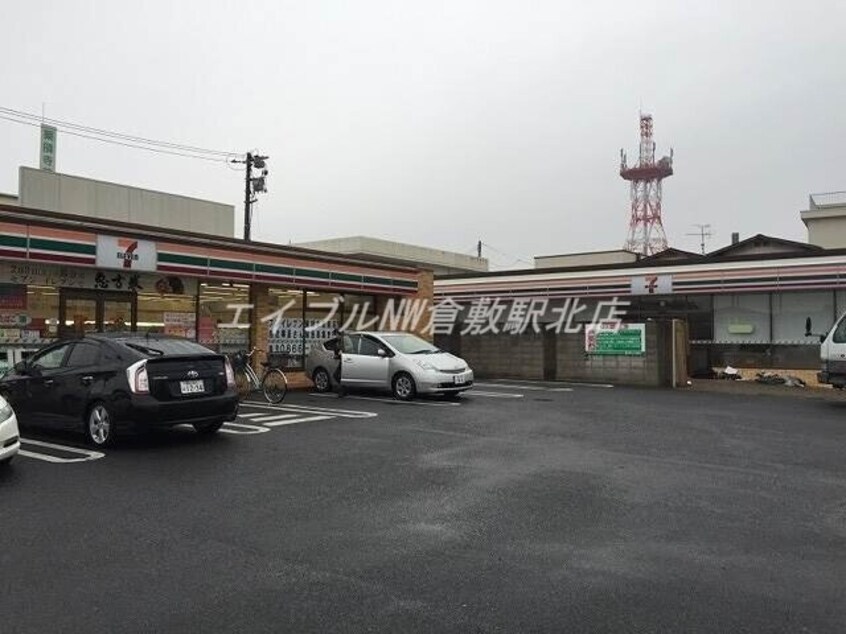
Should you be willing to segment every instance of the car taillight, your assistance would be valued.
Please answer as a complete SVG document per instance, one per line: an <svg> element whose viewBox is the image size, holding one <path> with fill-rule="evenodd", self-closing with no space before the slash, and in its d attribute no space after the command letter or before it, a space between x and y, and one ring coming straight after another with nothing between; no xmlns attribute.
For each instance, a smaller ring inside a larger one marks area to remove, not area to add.
<svg viewBox="0 0 846 634"><path fill-rule="evenodd" d="M230 362L228 358L225 361L225 369L227 385L229 387L235 387L235 378L234 371Z"/></svg>
<svg viewBox="0 0 846 634"><path fill-rule="evenodd" d="M146 359L133 364L127 368L126 373L131 392L138 394L149 394L149 380L146 365Z"/></svg>

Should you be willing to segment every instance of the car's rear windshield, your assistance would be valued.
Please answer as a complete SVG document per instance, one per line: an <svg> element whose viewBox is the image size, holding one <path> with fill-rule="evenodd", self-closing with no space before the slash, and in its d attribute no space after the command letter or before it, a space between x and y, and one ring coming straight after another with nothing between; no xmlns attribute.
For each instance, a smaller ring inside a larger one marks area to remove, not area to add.
<svg viewBox="0 0 846 634"><path fill-rule="evenodd" d="M206 354L212 353L213 351L195 342L181 339L162 339L139 337L120 340L120 343L141 354L148 357L153 357L171 355Z"/></svg>
<svg viewBox="0 0 846 634"><path fill-rule="evenodd" d="M403 354L431 354L441 352L438 348L434 346L430 343L414 335L408 334L386 334L381 336L384 340L392 346L399 352Z"/></svg>

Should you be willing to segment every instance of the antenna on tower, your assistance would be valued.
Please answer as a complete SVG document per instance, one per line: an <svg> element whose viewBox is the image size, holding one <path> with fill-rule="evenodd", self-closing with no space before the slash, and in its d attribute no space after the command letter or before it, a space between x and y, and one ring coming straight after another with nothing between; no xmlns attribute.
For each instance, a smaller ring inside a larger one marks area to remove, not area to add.
<svg viewBox="0 0 846 634"><path fill-rule="evenodd" d="M630 219L628 236L624 249L643 255L651 255L667 249L667 240L662 221L662 180L673 174L673 152L655 162L656 145L653 139L653 121L651 115L640 113L640 140L638 164L628 168L625 153L621 150L620 176L630 182Z"/></svg>
<svg viewBox="0 0 846 634"><path fill-rule="evenodd" d="M693 226L697 227L699 231L694 233L688 233L685 235L692 236L698 236L700 239L700 243L701 253L704 255L706 252L706 238L713 237L710 231L711 225L709 224L693 224Z"/></svg>

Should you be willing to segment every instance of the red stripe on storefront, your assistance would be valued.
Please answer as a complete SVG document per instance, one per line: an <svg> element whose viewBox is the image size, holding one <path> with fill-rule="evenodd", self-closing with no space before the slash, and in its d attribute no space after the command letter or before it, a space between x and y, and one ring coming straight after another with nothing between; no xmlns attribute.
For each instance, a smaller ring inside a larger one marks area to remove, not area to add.
<svg viewBox="0 0 846 634"><path fill-rule="evenodd" d="M158 267L158 272L179 273L187 275L192 275L196 277L206 277L207 272L207 268L192 268L161 264Z"/></svg>
<svg viewBox="0 0 846 634"><path fill-rule="evenodd" d="M71 263L92 266L96 266L96 259L92 258L73 256L60 255L41 253L37 253L30 251L28 260L36 260L52 262Z"/></svg>

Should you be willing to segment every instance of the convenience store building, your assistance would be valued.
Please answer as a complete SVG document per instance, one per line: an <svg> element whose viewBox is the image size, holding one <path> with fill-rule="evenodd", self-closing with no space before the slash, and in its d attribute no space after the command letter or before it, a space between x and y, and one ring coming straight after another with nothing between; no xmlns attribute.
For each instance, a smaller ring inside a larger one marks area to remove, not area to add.
<svg viewBox="0 0 846 634"><path fill-rule="evenodd" d="M167 333L191 338L223 354L255 347L279 356L279 361L290 370L301 369L312 342L328 338L353 310L379 312L389 299L413 298L432 299L432 273L421 269L377 263L300 248L240 240L223 234L234 226L223 213L218 236L184 229L151 227L137 211L145 199L132 194L143 190L79 179L76 187L86 193L71 213L49 210L68 206L50 200L75 194L65 182L74 178L30 169L29 183L22 176L19 204L0 204L0 370L24 358L40 347L63 337L114 330ZM115 194L107 207L136 222L117 220L97 210L104 196L90 195L109 186ZM143 211L164 211L175 202L168 195L149 192L166 198L147 197L149 204ZM25 206L26 192L34 179L45 209ZM193 218L184 198L176 197L183 212L161 220L171 224ZM237 314L236 305L253 306ZM262 320L272 314L280 314L279 320Z"/></svg>

